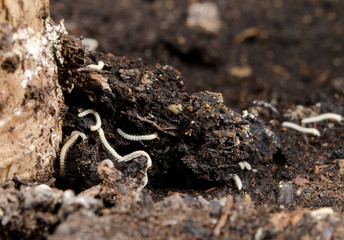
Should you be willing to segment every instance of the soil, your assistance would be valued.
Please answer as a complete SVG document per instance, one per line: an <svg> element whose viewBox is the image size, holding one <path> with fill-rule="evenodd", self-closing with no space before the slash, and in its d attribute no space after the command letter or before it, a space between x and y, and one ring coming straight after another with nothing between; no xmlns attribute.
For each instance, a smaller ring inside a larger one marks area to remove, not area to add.
<svg viewBox="0 0 344 240"><path fill-rule="evenodd" d="M63 88L67 106L63 126L64 144L75 129L88 135L86 140L77 139L67 152L65 178L59 176L59 158L56 162L56 176L45 187L37 186L16 179L2 187L0 214L4 228L0 233L2 237L13 238L19 234L22 238L79 239L256 239L343 239L343 222L344 140L343 121L328 120L305 125L319 130L320 136L302 133L282 126L284 120L300 124L303 118L329 112L344 116L344 44L342 40L344 33L344 3L340 1L313 0L309 1L229 1L213 1L205 4L210 20L191 22L190 17L197 17L191 6L200 6L194 1L116 1L62 1L51 1L51 14L56 22L64 17L68 33L95 39L99 42L99 52L85 50L78 38L68 36L64 42L64 64L59 67L59 82ZM100 164L103 160L113 158L100 139L98 131L91 131L89 127L95 124L95 118L91 114L81 118L76 115L85 109L95 109L100 115L106 139L122 156L138 150L145 150L152 157L152 167L148 169L148 183L143 190L149 159L144 155L137 156L126 162L113 162L113 167ZM117 127L132 135L158 134L158 138L147 141L130 141L117 134ZM48 207L40 192L45 189L54 207ZM242 170L237 163L247 161L254 170ZM242 190L233 179L235 174L242 180ZM43 222L40 226L29 227L30 221ZM105 65L99 69L90 65L99 65L101 60ZM70 197L70 189L79 195Z"/></svg>

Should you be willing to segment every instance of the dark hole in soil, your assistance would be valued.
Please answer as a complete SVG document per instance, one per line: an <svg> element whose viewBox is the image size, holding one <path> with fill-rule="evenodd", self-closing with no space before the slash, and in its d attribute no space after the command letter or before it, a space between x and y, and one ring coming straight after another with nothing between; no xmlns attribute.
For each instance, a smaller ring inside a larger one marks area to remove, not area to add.
<svg viewBox="0 0 344 240"><path fill-rule="evenodd" d="M165 43L166 48L170 53L173 56L177 56L184 64L196 66L200 68L216 68L216 64L212 59L208 59L201 49L193 49L185 53L182 52L176 48L172 45L167 43Z"/></svg>
<svg viewBox="0 0 344 240"><path fill-rule="evenodd" d="M278 150L276 154L273 155L273 158L274 162L281 166L282 166L287 162L286 158L282 152L281 150Z"/></svg>
<svg viewBox="0 0 344 240"><path fill-rule="evenodd" d="M173 191L180 191L182 192L188 190L202 191L213 187L214 183L204 180L197 178L196 175L185 166L182 164L178 163L173 166L171 166L160 175L155 176L151 176L148 170L148 174L149 182L147 188L153 192L163 190L167 192L169 189L173 189ZM62 189L64 190L68 189L72 189L77 194L89 188L90 181L93 186L101 182L100 181L96 173L97 169L96 165L87 166L85 163L81 162L79 167L83 169L87 169L91 174L86 177L90 179L89 183L85 183L85 179L85 175L81 173L73 171L67 171L65 177L60 177L58 170L55 174L56 180L55 184L56 188ZM59 159L57 159L56 165L56 169L59 169L58 164ZM73 163L66 163L66 169L68 169L68 165L75 164ZM131 168L135 168L136 163L133 163ZM123 171L131 171L126 168L125 170L123 166Z"/></svg>
<svg viewBox="0 0 344 240"><path fill-rule="evenodd" d="M10 73L16 72L15 71L19 66L19 58L16 54L15 56L7 58L1 65L1 68L7 72Z"/></svg>
<svg viewBox="0 0 344 240"><path fill-rule="evenodd" d="M97 165L102 160L106 158L112 159L110 154L106 150L99 142L98 134L94 132L88 132L84 127L93 124L93 116L86 119L78 118L76 113L78 109L83 109L96 108L91 101L76 92L71 95L66 95L66 104L71 106L65 116L65 123L63 129L64 134L63 138L68 139L72 131L77 130L87 133L87 143L83 143L80 138L71 146L67 153L65 164L66 173L65 177L59 177L60 161L59 157L56 159L55 166L56 171L55 176L56 179L55 186L61 190L72 189L77 194L87 189L100 183L101 181L97 175ZM199 191L205 190L213 187L214 183L200 179L188 168L182 162L178 161L172 163L159 166L157 163L156 167L160 168L161 174L151 174L153 170L148 170L148 176L149 180L147 188L153 192L162 190L167 193L169 189L182 192L193 189ZM115 151L122 155L138 150L146 150L146 143L142 142L131 142ZM129 162L118 164L117 169L129 176L130 174L130 168L138 169L137 163L130 161ZM106 109L98 109L99 113L103 118L101 123L105 126L114 122L114 120L105 118L106 114ZM117 119L115 125L120 126L126 126L125 119ZM83 154L84 150L90 148L91 155ZM92 156L94 156L92 163L90 163ZM65 144L66 140L64 140L61 147Z"/></svg>
<svg viewBox="0 0 344 240"><path fill-rule="evenodd" d="M149 185L150 189L154 191L154 189L166 189L170 188L183 190L192 189L197 189L201 190L210 188L212 185L212 183L208 181L202 180L196 177L196 175L189 169L181 163L178 163L172 166L167 170L165 170L163 174L152 179Z"/></svg>

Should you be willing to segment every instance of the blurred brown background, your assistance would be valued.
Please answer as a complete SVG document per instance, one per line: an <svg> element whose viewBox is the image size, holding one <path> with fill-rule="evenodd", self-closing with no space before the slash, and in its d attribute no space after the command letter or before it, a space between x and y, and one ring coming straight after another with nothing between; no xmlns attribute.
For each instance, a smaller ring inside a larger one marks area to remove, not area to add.
<svg viewBox="0 0 344 240"><path fill-rule="evenodd" d="M344 0L300 0L294 1L272 0L228 0L206 1L162 0L51 0L51 16L56 22L63 18L69 33L95 39L99 42L98 51L111 52L118 56L132 56L139 57L151 64L169 64L181 71L184 77L187 91L192 92L203 90L223 92L227 104L238 111L249 107L253 100L263 100L272 103L276 106L284 106L292 104L314 104L318 102L337 102L336 98L343 98L344 80Z"/></svg>

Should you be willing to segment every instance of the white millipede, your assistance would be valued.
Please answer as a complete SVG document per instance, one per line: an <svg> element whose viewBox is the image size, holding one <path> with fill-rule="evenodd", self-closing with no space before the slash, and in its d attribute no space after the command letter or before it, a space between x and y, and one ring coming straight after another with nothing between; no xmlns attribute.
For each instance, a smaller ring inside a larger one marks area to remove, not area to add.
<svg viewBox="0 0 344 240"><path fill-rule="evenodd" d="M108 142L104 134L104 132L102 128L100 128L97 130L101 140L104 146L107 150L117 161L120 161L124 158L116 152L111 146Z"/></svg>
<svg viewBox="0 0 344 240"><path fill-rule="evenodd" d="M114 168L114 166L113 162L109 159L107 159L103 160L103 161L99 163L99 165L108 167L109 168Z"/></svg>
<svg viewBox="0 0 344 240"><path fill-rule="evenodd" d="M94 115L96 120L96 124L90 127L91 131L95 131L99 129L101 126L101 119L99 115L96 111L92 109L87 109L89 110L86 110L78 114L78 117L83 117L89 114L93 114Z"/></svg>
<svg viewBox="0 0 344 240"><path fill-rule="evenodd" d="M156 139L158 135L158 133L156 132L152 134L144 135L131 135L124 132L119 128L117 128L117 130L118 134L122 136L124 138L128 140L135 141L146 141Z"/></svg>
<svg viewBox="0 0 344 240"><path fill-rule="evenodd" d="M133 152L124 156L119 155L111 146L108 142L104 134L104 132L102 128L101 128L97 130L99 134L101 140L104 146L113 157L119 162L124 162L129 161L137 157L142 156L146 157L147 159L147 165L146 170L152 166L152 162L150 157L148 153L144 151L141 150ZM144 184L143 184L142 188L146 186L148 182L147 170L143 179Z"/></svg>
<svg viewBox="0 0 344 240"><path fill-rule="evenodd" d="M88 65L87 68L90 68L98 70L102 70L105 64L103 63L105 62L100 61L99 60L97 65L93 64Z"/></svg>
<svg viewBox="0 0 344 240"><path fill-rule="evenodd" d="M60 154L60 176L63 177L65 176L65 159L67 152L71 146L72 145L73 145L75 141L76 141L79 136L83 139L83 142L86 138L86 135L83 133L79 131L73 131L70 138L65 144L62 148Z"/></svg>
<svg viewBox="0 0 344 240"><path fill-rule="evenodd" d="M104 131L101 127L101 119L99 115L96 111L92 109L88 109L79 113L77 117L83 117L89 114L94 114L96 122L94 126L90 126L91 131L97 131L102 143L109 153L114 157L116 161L121 162L126 162L138 157L143 156L147 158L147 164L145 174L143 178L143 185L139 188L141 189L147 185L148 181L148 176L147 171L152 165L152 161L148 153L142 150L136 151L133 152L124 156L119 155L114 148L111 147L105 136ZM71 133L71 137L62 148L60 155L60 175L63 177L65 173L65 158L68 150L80 135L84 139L86 138L85 134L75 131ZM156 139L158 135L156 132L152 134L144 135L131 135L124 132L118 128L117 131L119 135L128 140L135 141L146 141ZM104 166L113 167L113 163L110 159L105 159L99 164ZM103 62L98 63L100 70L103 66ZM97 69L98 66L89 65L88 67L95 68Z"/></svg>

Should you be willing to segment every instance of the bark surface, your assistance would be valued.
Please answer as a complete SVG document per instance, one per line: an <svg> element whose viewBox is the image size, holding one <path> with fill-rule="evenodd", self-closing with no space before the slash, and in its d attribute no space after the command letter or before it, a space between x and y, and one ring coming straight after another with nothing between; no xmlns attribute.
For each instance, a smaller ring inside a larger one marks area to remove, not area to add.
<svg viewBox="0 0 344 240"><path fill-rule="evenodd" d="M0 184L15 176L25 180L34 177L41 180L45 180L51 175L53 168L52 162L55 158L61 138L61 109L63 105L63 98L61 90L57 83L57 71L55 58L58 62L58 45L60 36L66 34L63 24L56 26L49 17L49 2L44 0L29 1L13 0L5 0L0 2L0 131Z"/></svg>

